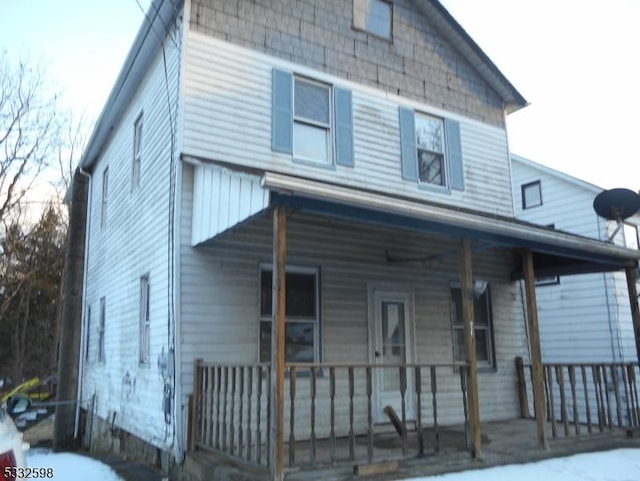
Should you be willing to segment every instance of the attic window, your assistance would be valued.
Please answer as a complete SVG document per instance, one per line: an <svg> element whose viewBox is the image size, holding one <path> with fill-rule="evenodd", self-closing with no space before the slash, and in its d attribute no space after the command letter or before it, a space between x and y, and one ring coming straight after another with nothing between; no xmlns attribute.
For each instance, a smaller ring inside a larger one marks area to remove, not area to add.
<svg viewBox="0 0 640 481"><path fill-rule="evenodd" d="M384 0L354 0L354 28L366 31L374 35L387 39L391 39L392 35L392 3Z"/></svg>

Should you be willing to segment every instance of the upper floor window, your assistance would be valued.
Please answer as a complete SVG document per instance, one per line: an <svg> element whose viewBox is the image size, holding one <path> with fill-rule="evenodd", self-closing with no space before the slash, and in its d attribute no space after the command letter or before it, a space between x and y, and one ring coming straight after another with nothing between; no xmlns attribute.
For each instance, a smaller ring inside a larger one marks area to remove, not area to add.
<svg viewBox="0 0 640 481"><path fill-rule="evenodd" d="M479 365L493 366L494 362L491 308L491 301L488 285L482 294L474 294L474 310L473 335L475 336L476 348L476 356ZM462 362L466 361L466 346L464 336L464 330L462 300L462 289L459 287L452 287L450 291L453 338L453 342L454 360Z"/></svg>
<svg viewBox="0 0 640 481"><path fill-rule="evenodd" d="M433 187L447 193L450 189L459 190L464 190L464 171L459 122L449 119L444 119L422 113L417 113L410 109L401 107L399 111L400 117L400 129L402 176L405 180L417 181L420 186Z"/></svg>
<svg viewBox="0 0 640 481"><path fill-rule="evenodd" d="M522 208L526 209L542 205L541 181L535 181L530 183L524 184L521 186L522 198Z"/></svg>
<svg viewBox="0 0 640 481"><path fill-rule="evenodd" d="M143 125L143 117L140 113L134 124L133 147L132 179L132 189L137 189L140 184L141 160L142 141Z"/></svg>
<svg viewBox="0 0 640 481"><path fill-rule="evenodd" d="M392 3L384 0L354 0L354 24L355 28L366 31L382 38L391 39L392 35Z"/></svg>
<svg viewBox="0 0 640 481"><path fill-rule="evenodd" d="M285 314L286 318L285 329L285 362L315 362L319 358L319 274L317 269L309 268L287 268L285 281L286 297ZM260 272L260 362L269 362L271 355L272 309L272 268L263 268Z"/></svg>
<svg viewBox="0 0 640 481"><path fill-rule="evenodd" d="M333 167L335 165L354 167L354 156L352 98L350 91L311 79L297 76L292 73L274 69L272 82L272 150L292 155L293 159L317 165Z"/></svg>
<svg viewBox="0 0 640 481"><path fill-rule="evenodd" d="M639 249L640 244L639 239L638 232L638 228L636 225L628 223L624 223L624 234L625 246L629 248L635 249Z"/></svg>
<svg viewBox="0 0 640 481"><path fill-rule="evenodd" d="M294 113L293 136L293 152L295 157L328 164L332 158L331 137L331 110L330 106L331 92L330 86L309 80L296 77L294 84Z"/></svg>
<svg viewBox="0 0 640 481"><path fill-rule="evenodd" d="M418 178L420 182L433 185L445 186L446 182L444 140L444 124L442 119L420 114L415 117L417 154L418 162Z"/></svg>
<svg viewBox="0 0 640 481"><path fill-rule="evenodd" d="M109 172L108 167L103 171L102 182L102 188L101 211L101 226L104 227L106 226L107 218L108 190L108 182Z"/></svg>

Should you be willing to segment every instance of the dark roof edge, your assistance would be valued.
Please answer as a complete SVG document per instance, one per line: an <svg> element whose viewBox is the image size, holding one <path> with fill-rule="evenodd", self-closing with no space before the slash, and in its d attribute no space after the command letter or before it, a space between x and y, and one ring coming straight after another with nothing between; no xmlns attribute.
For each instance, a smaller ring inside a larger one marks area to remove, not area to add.
<svg viewBox="0 0 640 481"><path fill-rule="evenodd" d="M438 14L429 16L433 18L442 18L444 22L434 21L433 25L442 33L462 55L469 60L472 65L491 87L495 90L505 103L505 109L508 114L527 106L528 102L509 80L503 74L493 62L473 39L438 0L426 0L418 3L424 6L427 14Z"/></svg>
<svg viewBox="0 0 640 481"><path fill-rule="evenodd" d="M159 50L167 34L166 29L173 21L184 0L153 0L139 29L114 85L95 125L80 162L80 168L85 169L90 169L101 153L115 126L122 116L152 61Z"/></svg>

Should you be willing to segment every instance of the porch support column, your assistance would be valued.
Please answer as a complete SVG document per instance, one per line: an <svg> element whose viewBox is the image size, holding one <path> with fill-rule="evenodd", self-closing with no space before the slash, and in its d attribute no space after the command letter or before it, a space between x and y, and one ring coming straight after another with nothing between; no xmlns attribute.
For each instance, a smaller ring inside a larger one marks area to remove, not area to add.
<svg viewBox="0 0 640 481"><path fill-rule="evenodd" d="M476 342L473 323L474 319L474 312L471 249L469 239L461 238L460 261L461 291L464 337L466 348L466 358L468 366L468 411L471 436L471 453L474 458L482 459L481 433L479 409L479 390L476 349Z"/></svg>
<svg viewBox="0 0 640 481"><path fill-rule="evenodd" d="M640 362L640 311L638 303L637 282L637 275L636 266L625 268L626 277L631 310L632 320L634 332L637 356L637 357Z"/></svg>
<svg viewBox="0 0 640 481"><path fill-rule="evenodd" d="M535 414L537 430L537 439L539 447L544 449L548 449L548 444L545 432L546 417L545 412L543 370L541 355L541 349L538 322L537 303L535 287L535 281L532 252L530 248L526 248L523 253L523 267L526 295L527 315L530 345L530 351L532 367L532 382Z"/></svg>
<svg viewBox="0 0 640 481"><path fill-rule="evenodd" d="M271 450L270 455L271 479L275 481L284 481L284 399L285 355L285 311L286 293L285 289L286 261L286 215L285 208L281 206L276 206L273 211L273 253L272 286L272 335L271 358L271 417L270 442Z"/></svg>

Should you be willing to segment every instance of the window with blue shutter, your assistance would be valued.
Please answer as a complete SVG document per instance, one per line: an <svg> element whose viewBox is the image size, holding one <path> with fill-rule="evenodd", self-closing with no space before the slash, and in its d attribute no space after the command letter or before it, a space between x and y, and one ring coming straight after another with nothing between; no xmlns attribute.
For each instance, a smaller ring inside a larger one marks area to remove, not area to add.
<svg viewBox="0 0 640 481"><path fill-rule="evenodd" d="M403 180L417 181L420 185L455 190L464 190L464 174L459 123L455 121L415 112L411 109L400 107L399 113L402 173Z"/></svg>
<svg viewBox="0 0 640 481"><path fill-rule="evenodd" d="M350 167L354 167L354 152L352 106L352 97L350 91L307 78L297 76L291 73L274 69L272 89L272 150L289 154L298 160L320 165L340 165Z"/></svg>

